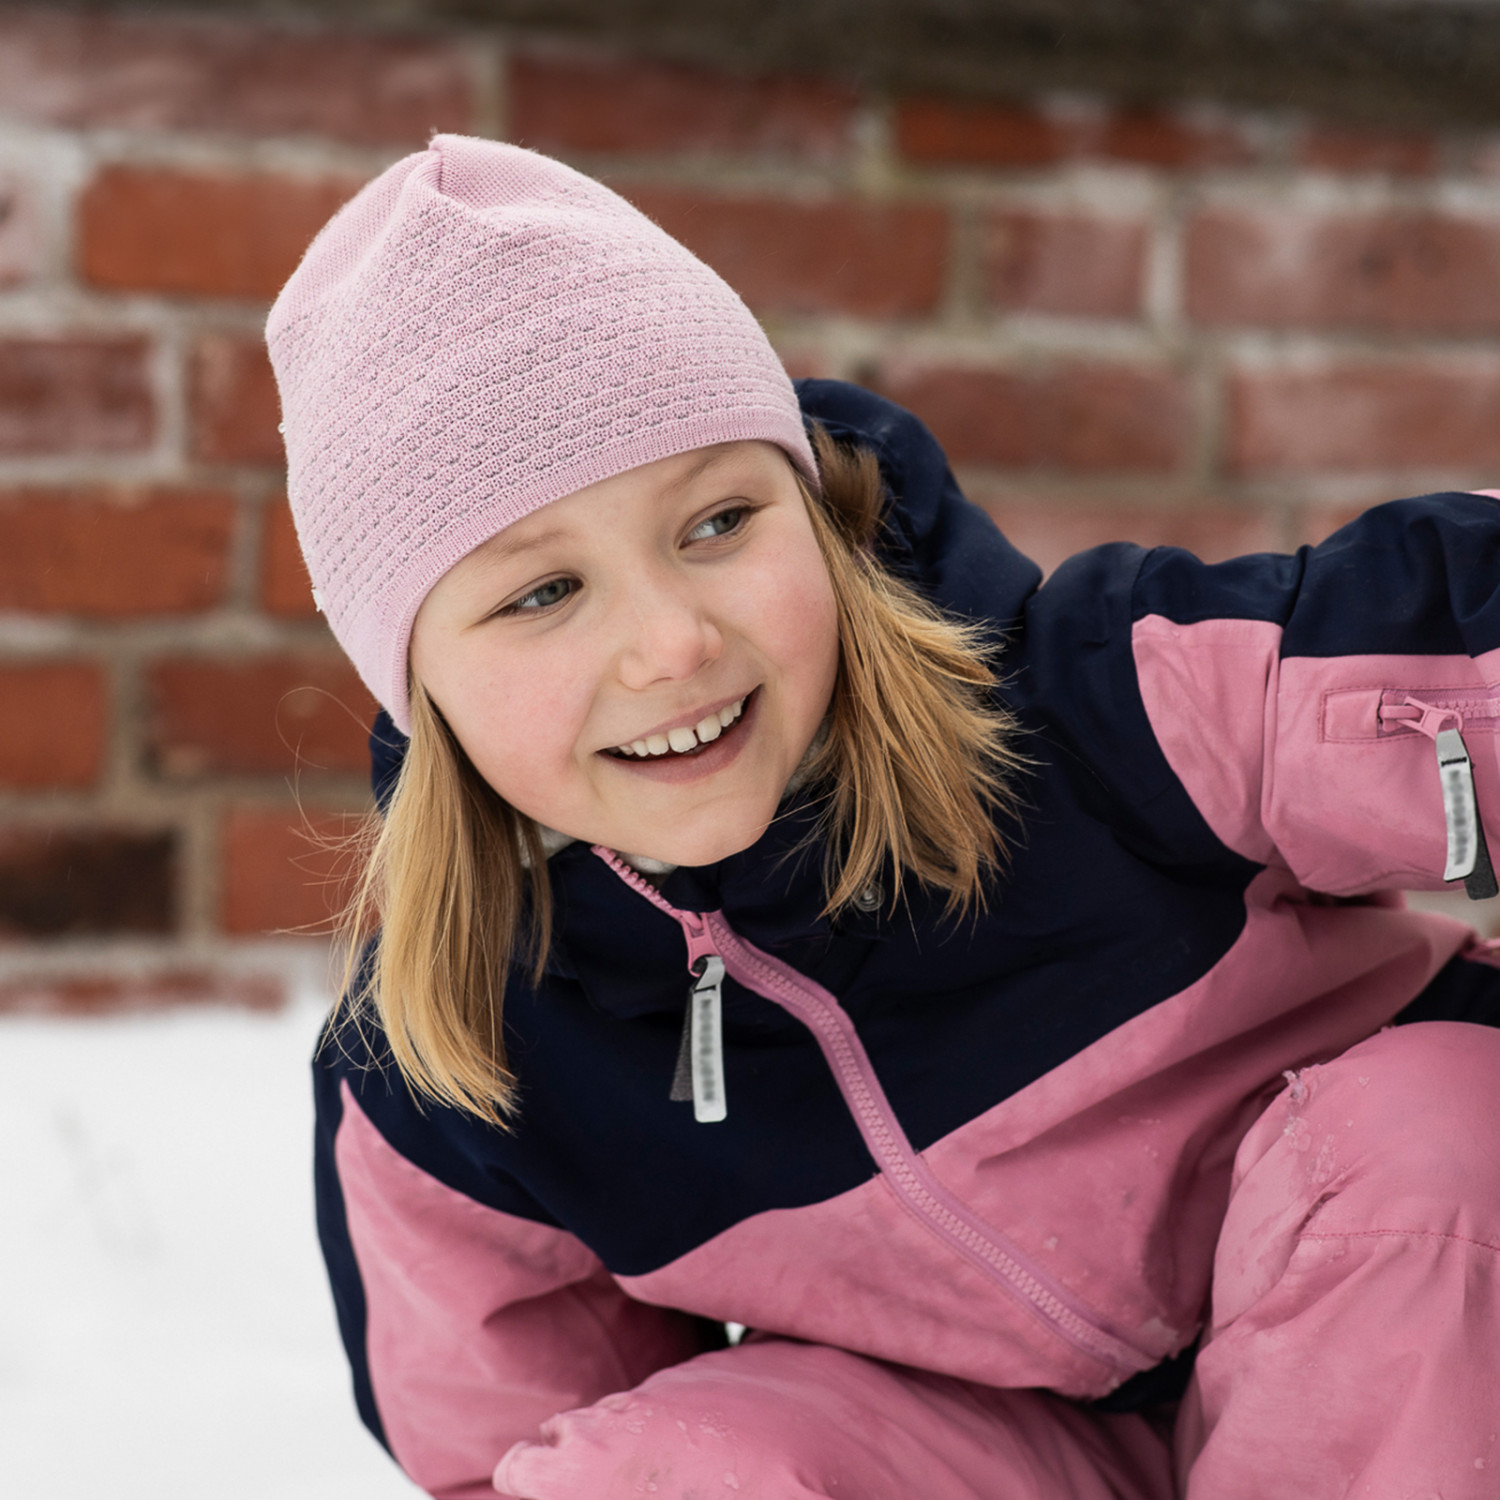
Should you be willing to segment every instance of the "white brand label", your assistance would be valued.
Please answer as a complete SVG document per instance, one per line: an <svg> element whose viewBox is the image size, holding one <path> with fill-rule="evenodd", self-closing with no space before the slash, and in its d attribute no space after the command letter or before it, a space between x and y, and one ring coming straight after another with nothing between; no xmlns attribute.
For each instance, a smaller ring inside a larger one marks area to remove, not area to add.
<svg viewBox="0 0 1500 1500"><path fill-rule="evenodd" d="M692 1087L695 1121L702 1123L722 1122L727 1116L722 1038L721 998L724 964L719 956L710 954L691 994L691 1055Z"/></svg>
<svg viewBox="0 0 1500 1500"><path fill-rule="evenodd" d="M1445 729L1438 733L1435 741L1442 788L1447 834L1447 859L1443 879L1451 881L1467 877L1474 869L1477 857L1477 811L1471 761L1461 734L1455 729Z"/></svg>

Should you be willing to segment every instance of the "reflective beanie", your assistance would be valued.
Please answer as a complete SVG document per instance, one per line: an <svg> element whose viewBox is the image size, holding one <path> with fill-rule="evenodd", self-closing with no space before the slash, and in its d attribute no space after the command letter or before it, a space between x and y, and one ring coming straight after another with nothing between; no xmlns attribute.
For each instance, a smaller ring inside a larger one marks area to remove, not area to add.
<svg viewBox="0 0 1500 1500"><path fill-rule="evenodd" d="M369 182L320 232L271 309L266 335L280 392L292 512L318 604L365 683L401 729L409 732L408 649L413 620L425 595L450 567L478 545L548 502L637 466L711 444L752 438L779 444L813 485L817 472L791 384L752 313L718 275L613 191L554 160L514 146L445 134Z"/></svg>

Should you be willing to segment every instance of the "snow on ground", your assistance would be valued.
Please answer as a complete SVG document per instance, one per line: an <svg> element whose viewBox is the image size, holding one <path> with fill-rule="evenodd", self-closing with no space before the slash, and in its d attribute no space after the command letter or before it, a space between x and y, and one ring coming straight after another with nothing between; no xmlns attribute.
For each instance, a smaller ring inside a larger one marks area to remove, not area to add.
<svg viewBox="0 0 1500 1500"><path fill-rule="evenodd" d="M0 1018L0 1492L9 1500L74 1500L106 1493L113 1500L409 1500L417 1493L358 1422L315 1241L310 1174L311 1104L307 1065L322 1009L311 997L276 1015L191 1009L118 1019Z"/></svg>

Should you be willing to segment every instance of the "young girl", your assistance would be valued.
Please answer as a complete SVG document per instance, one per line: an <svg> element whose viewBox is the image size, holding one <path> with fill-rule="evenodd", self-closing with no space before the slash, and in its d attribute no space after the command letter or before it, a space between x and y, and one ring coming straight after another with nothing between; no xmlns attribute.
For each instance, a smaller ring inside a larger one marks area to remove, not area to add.
<svg viewBox="0 0 1500 1500"><path fill-rule="evenodd" d="M270 317L298 528L321 608L384 709L372 739L382 823L358 920L382 925L318 1058L318 1220L363 1419L414 1479L437 1497L1023 1500L1492 1497L1499 1483L1500 973L1466 926L1403 910L1399 888L1494 890L1480 813L1500 813L1500 507L1489 497L1445 493L1376 509L1313 550L1205 566L1177 550L1106 546L1074 559L1046 583L960 495L930 434L890 403L836 381L788 382L750 313L713 273L607 189L542 156L478 140L442 136L368 185L318 237Z"/></svg>

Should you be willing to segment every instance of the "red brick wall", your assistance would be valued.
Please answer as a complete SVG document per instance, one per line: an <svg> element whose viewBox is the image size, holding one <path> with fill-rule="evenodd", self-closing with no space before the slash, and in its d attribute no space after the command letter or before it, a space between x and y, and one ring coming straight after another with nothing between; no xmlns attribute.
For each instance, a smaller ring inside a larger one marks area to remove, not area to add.
<svg viewBox="0 0 1500 1500"><path fill-rule="evenodd" d="M1500 138L1389 135L1296 118L1210 110L1142 115L1091 102L877 99L819 80L719 76L486 30L396 34L138 14L87 17L0 6L0 937L0 1006L102 1008L206 993L267 1004L310 951L306 940L262 935L325 921L338 891L333 865L300 831L293 790L313 831L327 834L364 803L364 727L372 706L313 611L283 498L275 394L258 336L267 304L312 233L354 186L437 128L495 134L553 151L605 177L722 270L762 317L793 372L858 378L915 407L942 437L973 494L1045 564L1098 539L1183 543L1211 557L1314 540L1364 503L1428 487L1500 484Z"/></svg>

